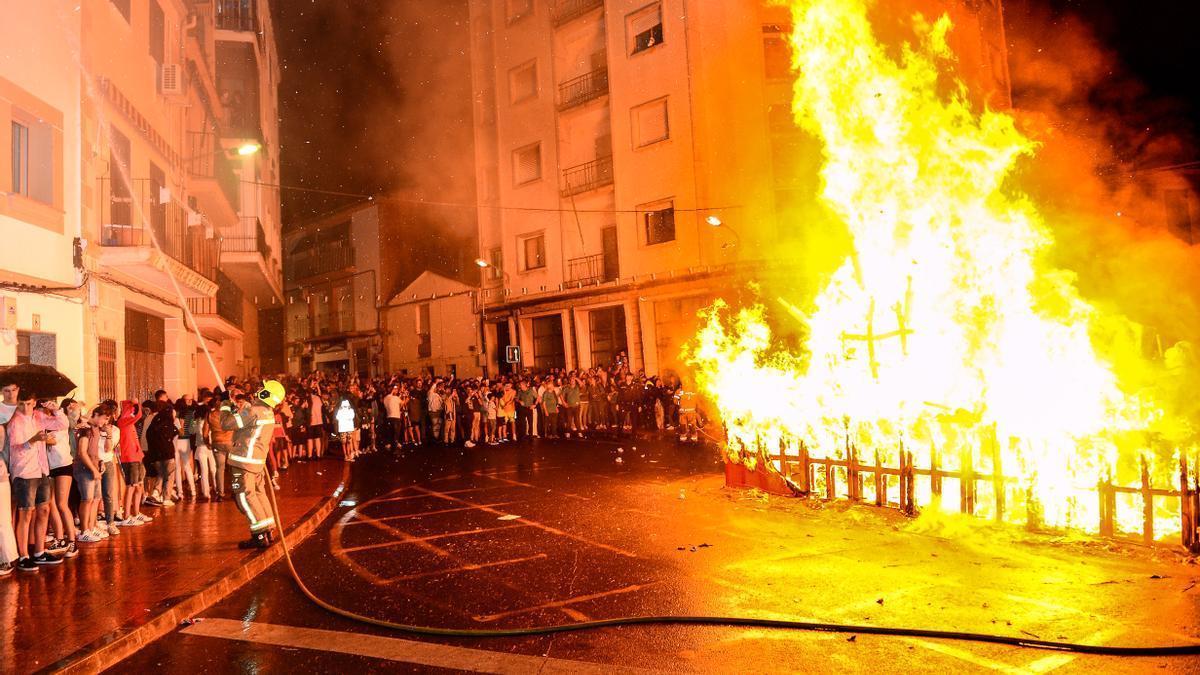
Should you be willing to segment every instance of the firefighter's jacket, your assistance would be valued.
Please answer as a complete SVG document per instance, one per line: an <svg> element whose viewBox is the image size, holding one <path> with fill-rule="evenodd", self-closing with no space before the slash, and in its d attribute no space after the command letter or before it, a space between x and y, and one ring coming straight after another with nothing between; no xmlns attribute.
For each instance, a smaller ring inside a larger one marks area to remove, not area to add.
<svg viewBox="0 0 1200 675"><path fill-rule="evenodd" d="M275 417L272 409L257 402L239 411L230 403L226 402L220 408L220 420L222 429L233 432L233 448L228 457L228 463L254 473L263 471L274 434Z"/></svg>

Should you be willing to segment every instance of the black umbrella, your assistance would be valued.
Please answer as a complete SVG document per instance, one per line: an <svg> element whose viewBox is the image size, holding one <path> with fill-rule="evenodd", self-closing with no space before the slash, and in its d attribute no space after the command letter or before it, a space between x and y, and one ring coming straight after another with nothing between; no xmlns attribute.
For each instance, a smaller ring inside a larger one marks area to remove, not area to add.
<svg viewBox="0 0 1200 675"><path fill-rule="evenodd" d="M76 385L67 377L52 367L32 364L23 364L0 368L0 386L12 383L17 384L23 392L33 392L37 397L54 398L64 396L76 389Z"/></svg>

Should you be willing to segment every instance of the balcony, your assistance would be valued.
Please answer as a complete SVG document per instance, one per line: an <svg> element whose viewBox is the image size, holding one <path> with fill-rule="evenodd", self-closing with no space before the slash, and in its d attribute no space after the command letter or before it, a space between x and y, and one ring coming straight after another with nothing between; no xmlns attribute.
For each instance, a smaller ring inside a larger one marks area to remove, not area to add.
<svg viewBox="0 0 1200 675"><path fill-rule="evenodd" d="M259 32L259 26L256 8L257 0L216 0L214 4L215 8L215 22L217 30L225 30L249 32Z"/></svg>
<svg viewBox="0 0 1200 675"><path fill-rule="evenodd" d="M557 0L552 7L552 16L555 27L560 26L584 15L593 10L604 6L604 0Z"/></svg>
<svg viewBox="0 0 1200 675"><path fill-rule="evenodd" d="M175 278L186 297L210 297L217 291L216 279L220 253L219 242L210 236L211 231L197 215L191 213L164 190L148 179L134 180L132 186L127 186L123 180L102 178L99 186L100 242L99 265L126 277L133 284L158 290L173 290L171 277Z"/></svg>
<svg viewBox="0 0 1200 675"><path fill-rule="evenodd" d="M615 260L609 260L605 254L595 254L567 260L568 271L567 284L571 286L578 287L597 284L616 280L618 275Z"/></svg>
<svg viewBox="0 0 1200 675"><path fill-rule="evenodd" d="M290 283L336 272L353 270L355 263L354 247L346 244L326 246L312 249L295 254L286 261L285 268L285 280Z"/></svg>
<svg viewBox="0 0 1200 675"><path fill-rule="evenodd" d="M221 227L237 223L240 204L240 180L219 141L217 134L208 132L188 132L188 154L185 162L191 179L191 191L195 195L201 211Z"/></svg>
<svg viewBox="0 0 1200 675"><path fill-rule="evenodd" d="M282 300L282 286L279 272L273 261L273 253L261 221L255 217L247 217L241 219L238 229L221 239L221 268L239 287L260 301L270 297Z"/></svg>
<svg viewBox="0 0 1200 675"><path fill-rule="evenodd" d="M609 89L607 68L600 68L559 84L558 91L558 110L563 111L583 104L607 94Z"/></svg>
<svg viewBox="0 0 1200 675"><path fill-rule="evenodd" d="M609 155L590 162L563 170L561 196L565 198L584 193L613 183L613 157Z"/></svg>
<svg viewBox="0 0 1200 675"><path fill-rule="evenodd" d="M218 289L214 298L188 298L188 306L203 335L217 339L228 338L241 338L243 334L243 293L231 279L218 272Z"/></svg>

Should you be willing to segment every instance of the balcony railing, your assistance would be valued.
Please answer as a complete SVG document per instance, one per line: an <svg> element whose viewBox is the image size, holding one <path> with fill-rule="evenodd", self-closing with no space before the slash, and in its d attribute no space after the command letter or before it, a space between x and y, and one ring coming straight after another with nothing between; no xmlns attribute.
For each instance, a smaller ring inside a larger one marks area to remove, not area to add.
<svg viewBox="0 0 1200 675"><path fill-rule="evenodd" d="M611 155L602 157L587 163L563 170L561 196L567 197L590 191L613 183L613 159Z"/></svg>
<svg viewBox="0 0 1200 675"><path fill-rule="evenodd" d="M258 32L258 19L256 10L257 0L216 0L215 5L216 25L217 29L239 31Z"/></svg>
<svg viewBox="0 0 1200 675"><path fill-rule="evenodd" d="M271 259L272 250L267 241L266 234L261 222L257 217L250 217L242 219L242 229L238 235L223 237L221 248L224 253L258 253L266 262ZM247 236L250 231L254 232L255 236ZM247 226L252 222L253 228Z"/></svg>
<svg viewBox="0 0 1200 675"><path fill-rule="evenodd" d="M605 267L603 254L595 254L567 260L568 270L568 283L583 285L594 283L604 280Z"/></svg>
<svg viewBox="0 0 1200 675"><path fill-rule="evenodd" d="M607 94L609 88L607 68L600 68L561 83L558 88L559 100L557 108L561 111L577 106Z"/></svg>
<svg viewBox="0 0 1200 675"><path fill-rule="evenodd" d="M239 179L216 134L208 132L189 132L188 154L186 163L189 174L194 177L205 179L215 180L235 212L240 209L240 190Z"/></svg>
<svg viewBox="0 0 1200 675"><path fill-rule="evenodd" d="M135 179L130 187L121 179L100 178L100 191L101 247L151 247L156 242L164 253L211 280L216 280L219 266L220 242L208 236L207 228L202 224L189 224L189 212L177 201L166 199L169 195L148 179Z"/></svg>
<svg viewBox="0 0 1200 675"><path fill-rule="evenodd" d="M345 270L354 266L355 258L354 247L347 245L336 245L310 250L294 255L287 259L285 266L285 278L290 282L299 280L323 274Z"/></svg>
<svg viewBox="0 0 1200 675"><path fill-rule="evenodd" d="M591 11L604 5L604 0L557 0L553 5L552 13L553 21L555 26L560 26Z"/></svg>
<svg viewBox="0 0 1200 675"><path fill-rule="evenodd" d="M189 309L195 316L219 316L238 328L243 328L243 293L228 277L218 272L218 289L215 297L207 298L188 298Z"/></svg>

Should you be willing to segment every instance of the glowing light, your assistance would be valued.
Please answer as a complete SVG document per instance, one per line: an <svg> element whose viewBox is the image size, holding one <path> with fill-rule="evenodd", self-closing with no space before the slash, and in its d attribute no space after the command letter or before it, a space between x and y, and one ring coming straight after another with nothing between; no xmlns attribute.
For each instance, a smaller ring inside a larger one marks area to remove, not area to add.
<svg viewBox="0 0 1200 675"><path fill-rule="evenodd" d="M718 216L714 215L709 215L705 220L707 224L713 227L720 227L722 224L722 220Z"/></svg>
<svg viewBox="0 0 1200 675"><path fill-rule="evenodd" d="M868 19L868 0L793 0L794 120L824 145L818 197L824 208L847 226L854 247L809 302L781 302L805 329L802 350L781 350L762 306L733 310L719 300L709 311L687 354L705 394L718 407L729 434L728 458L753 468L767 454L799 455L801 442L813 456L844 457L850 443L868 452L893 453L899 446L914 453L917 466L928 467L936 454L943 469L955 470L969 460L976 472L1000 471L1015 480L1005 488L1006 518L1020 521L1033 512L1046 524L1094 529L1100 524L1096 482L1136 466L1148 446L1144 431L1163 414L1140 395L1123 391L1114 365L1093 346L1093 337L1130 326L1122 317L1106 313L1081 296L1070 273L1053 267L1046 258L1054 235L1036 206L1009 181L1016 163L1037 149L1005 112L972 110L964 85L946 86L954 58L946 42L951 20L912 17L918 43L890 51L878 42ZM917 484L917 504L937 507L928 479ZM940 506L957 509L958 488L946 489ZM1135 527L1139 514L1130 509L1118 525Z"/></svg>
<svg viewBox="0 0 1200 675"><path fill-rule="evenodd" d="M474 262L478 267L482 268L486 268L491 265L485 260L481 258L477 258Z"/></svg>
<svg viewBox="0 0 1200 675"><path fill-rule="evenodd" d="M261 149L261 145L257 143L245 143L237 148L237 154L241 156L247 156L255 154Z"/></svg>

